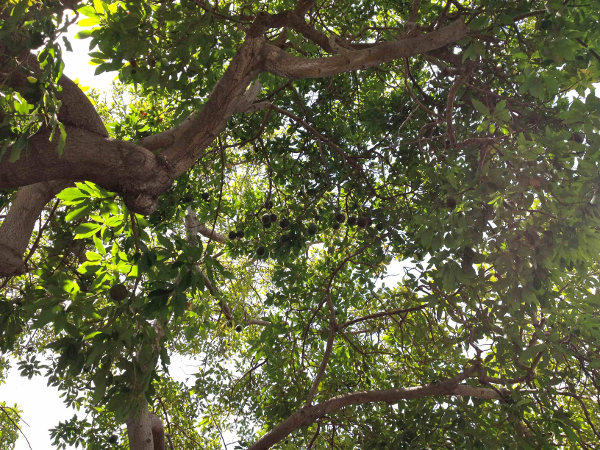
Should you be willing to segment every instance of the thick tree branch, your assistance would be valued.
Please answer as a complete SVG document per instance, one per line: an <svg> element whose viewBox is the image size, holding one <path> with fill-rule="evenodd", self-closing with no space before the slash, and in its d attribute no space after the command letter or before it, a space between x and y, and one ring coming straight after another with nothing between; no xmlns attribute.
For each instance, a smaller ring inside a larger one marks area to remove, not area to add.
<svg viewBox="0 0 600 450"><path fill-rule="evenodd" d="M70 172L62 179L46 179L39 183L29 184L36 180L30 180L27 185L20 188L7 216L0 228L0 277L22 273L25 269L22 258L36 221L45 205L49 201L59 192L71 183ZM76 84L64 75L58 84L63 88L57 98L63 103L57 117L65 124L80 128L107 138L108 132L94 107L86 96ZM28 82L24 73L20 70L14 70L5 74L7 83L17 90L27 87ZM40 75L39 64L32 54L26 53L19 63L30 69L33 74ZM72 8L76 2L64 2L66 6ZM4 47L0 42L0 54L4 54Z"/></svg>
<svg viewBox="0 0 600 450"><path fill-rule="evenodd" d="M207 101L199 112L194 114L177 128L162 134L160 139L156 138L152 143L152 147L157 146L161 149L161 154L173 165L175 176L180 175L188 170L201 156L203 152L225 127L231 115L240 110L248 109L248 100L259 93L253 88L246 95L246 90L252 81L262 70L262 47L265 40L261 37L249 37L236 54L222 77L213 90ZM143 140L141 145L150 145L151 139Z"/></svg>
<svg viewBox="0 0 600 450"><path fill-rule="evenodd" d="M258 18L254 26L249 30L246 42L242 45L201 110L179 125L165 132L142 140L141 146L108 138L106 130L97 113L83 92L67 77L61 78L62 92L59 97L63 103L59 116L67 129L67 140L63 156L57 157L56 142L49 142L49 130L43 130L29 140L27 149L16 162L9 162L9 151L0 161L0 189L56 180L90 180L107 189L121 193L131 211L147 214L156 208L157 198L171 183L174 178L188 170L201 156L203 152L225 127L232 114L252 109L252 104L260 89L258 84L247 90L253 79L264 70L292 78L316 76L321 77L352 70L374 66L386 61L438 49L463 37L466 33L466 25L461 21L425 35L398 41L377 44L368 49L351 51L331 58L305 59L293 56L274 46L267 44L262 33L270 16ZM8 245L0 239L0 254L5 253L6 267L0 269L0 274L17 273L24 268L17 262L26 236L31 226L27 225L18 240L18 245ZM306 11L312 2L299 2L298 11L287 15L294 18L294 25L306 34L310 31L300 14ZM21 70L14 70L4 76L15 89L26 87L26 76ZM35 74L39 73L39 66L33 54L25 54L20 62ZM14 224L11 231L5 231L4 237L14 235ZM32 209L27 216L29 224L34 213ZM37 200L38 215L42 207ZM154 155L157 150L161 156Z"/></svg>
<svg viewBox="0 0 600 450"><path fill-rule="evenodd" d="M249 450L258 450L267 449L301 427L310 425L320 418L324 416L347 406L378 402L395 403L402 400L423 398L442 395L449 396L469 396L486 400L501 399L504 393L493 389L469 386L460 383L475 374L477 370L474 365L455 377L436 383L415 387L357 392L338 396L313 406L306 406L297 411L252 445Z"/></svg>
<svg viewBox="0 0 600 450"><path fill-rule="evenodd" d="M23 273L25 268L22 257L26 249L35 224L38 219L43 208L58 192L69 185L69 181L54 180L54 181L39 183L23 187L19 189L8 213L0 228L0 276L8 276Z"/></svg>
<svg viewBox="0 0 600 450"><path fill-rule="evenodd" d="M441 48L457 41L467 34L467 27L462 20L458 20L453 23L441 29L420 36L394 41L380 43L366 49L349 51L343 54L330 57L309 59L290 55L283 50L270 44L266 44L266 53L265 70L277 75L289 78L318 78L330 76L345 72L373 67L385 62L396 59L409 57L424 53Z"/></svg>
<svg viewBox="0 0 600 450"><path fill-rule="evenodd" d="M78 180L90 180L107 189L122 193L128 206L132 211L147 214L152 212L156 207L157 197L172 183L173 177L171 169L164 159L135 144L111 139L83 129L67 126L67 137L63 155L59 157L56 150L58 135L53 142L49 142L49 131L43 130L28 141L28 147L16 162L9 162L9 151L0 160L0 189L59 179Z"/></svg>

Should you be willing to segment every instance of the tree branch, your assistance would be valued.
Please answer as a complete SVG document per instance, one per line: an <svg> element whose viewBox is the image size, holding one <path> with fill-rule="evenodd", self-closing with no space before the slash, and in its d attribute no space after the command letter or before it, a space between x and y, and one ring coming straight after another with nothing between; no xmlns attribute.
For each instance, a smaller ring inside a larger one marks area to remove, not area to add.
<svg viewBox="0 0 600 450"><path fill-rule="evenodd" d="M384 390L363 391L338 396L313 406L305 406L294 413L261 438L251 446L249 450L258 450L267 449L301 427L310 425L323 416L347 406L378 402L396 403L402 400L415 399L442 395L447 396L469 396L486 400L501 399L503 394L493 389L469 386L460 383L475 374L477 370L473 365L455 377L439 382L416 387L401 388Z"/></svg>
<svg viewBox="0 0 600 450"><path fill-rule="evenodd" d="M58 180L26 186L19 189L8 213L0 228L0 276L8 276L22 273L26 270L22 257L26 249L35 224L39 217L44 206L61 190L69 185L70 181Z"/></svg>
<svg viewBox="0 0 600 450"><path fill-rule="evenodd" d="M467 27L462 20L458 20L443 28L420 36L395 41L383 42L366 49L349 51L343 54L324 58L304 58L291 55L279 48L269 44L265 44L266 57L265 70L277 75L288 78L318 78L330 76L345 72L373 67L382 63L396 59L409 57L435 50L457 41L467 35Z"/></svg>
<svg viewBox="0 0 600 450"><path fill-rule="evenodd" d="M364 321L370 320L376 318L408 313L411 312L419 311L427 307L426 305L420 305L415 307L397 309L388 311L384 311L357 318L346 322L338 326L340 330L354 324Z"/></svg>
<svg viewBox="0 0 600 450"><path fill-rule="evenodd" d="M122 194L128 207L134 212L149 214L155 210L158 196L172 183L173 175L171 168L164 159L133 143L118 141L81 128L66 126L67 138L63 154L59 158L57 154L58 135L50 143L48 130L43 130L29 139L27 151L23 152L17 161L9 162L10 150L0 160L0 188L22 186L40 182L60 179L65 180L90 180L105 188Z"/></svg>

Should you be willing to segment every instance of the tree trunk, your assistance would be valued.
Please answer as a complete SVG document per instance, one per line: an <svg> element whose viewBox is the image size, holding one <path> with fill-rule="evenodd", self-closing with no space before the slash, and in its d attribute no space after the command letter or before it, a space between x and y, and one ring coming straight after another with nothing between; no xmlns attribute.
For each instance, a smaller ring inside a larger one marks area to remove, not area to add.
<svg viewBox="0 0 600 450"><path fill-rule="evenodd" d="M127 426L130 450L164 450L165 446L163 425L159 417L149 412L147 403L144 401L140 409L132 414L127 422Z"/></svg>

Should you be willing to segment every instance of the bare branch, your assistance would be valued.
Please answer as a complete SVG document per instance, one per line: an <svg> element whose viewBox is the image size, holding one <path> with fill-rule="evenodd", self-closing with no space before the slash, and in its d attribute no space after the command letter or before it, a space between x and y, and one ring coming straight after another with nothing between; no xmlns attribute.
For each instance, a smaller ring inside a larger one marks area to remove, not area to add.
<svg viewBox="0 0 600 450"><path fill-rule="evenodd" d="M467 27L462 20L457 20L451 24L436 31L415 37L395 41L383 42L366 49L349 51L343 54L324 58L304 58L291 55L279 48L269 44L265 46L266 53L265 70L277 75L289 78L318 78L330 76L345 72L373 67L382 63L396 59L409 57L435 50L457 41L467 34Z"/></svg>
<svg viewBox="0 0 600 450"><path fill-rule="evenodd" d="M315 376L305 402L305 406L311 405L312 401L316 394L321 380L323 376L329 360L331 354L336 332L334 327L330 326L328 338L325 351L319 368Z"/></svg>
<svg viewBox="0 0 600 450"><path fill-rule="evenodd" d="M227 237L215 231L208 227L204 223L200 223L197 219L196 213L189 207L186 212L185 222L186 230L188 233L188 235L198 233L213 241L223 244L227 241Z"/></svg>
<svg viewBox="0 0 600 450"><path fill-rule="evenodd" d="M396 403L402 400L423 398L442 395L447 396L469 396L488 400L501 399L504 393L493 389L469 386L460 383L475 374L477 370L474 365L453 378L447 379L440 382L414 387L356 392L335 397L314 406L305 406L297 411L252 445L249 450L260 450L269 448L276 443L280 441L294 431L304 426L308 426L327 414L348 406L377 402Z"/></svg>
<svg viewBox="0 0 600 450"><path fill-rule="evenodd" d="M408 308L397 309L389 311L384 311L372 314L354 319L344 323L339 326L340 330L354 324L365 321L377 318L401 314L405 314L411 312L418 311L424 309L427 305L421 305L416 307Z"/></svg>

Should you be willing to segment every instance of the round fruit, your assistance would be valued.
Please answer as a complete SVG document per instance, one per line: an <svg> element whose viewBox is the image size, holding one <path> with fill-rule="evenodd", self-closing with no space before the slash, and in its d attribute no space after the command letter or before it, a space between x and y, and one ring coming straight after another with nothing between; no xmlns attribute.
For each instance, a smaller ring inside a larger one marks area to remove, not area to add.
<svg viewBox="0 0 600 450"><path fill-rule="evenodd" d="M120 301L124 300L127 296L128 292L126 286L123 284L119 283L112 286L109 291L110 298L114 301Z"/></svg>
<svg viewBox="0 0 600 450"><path fill-rule="evenodd" d="M208 201L210 197L210 194L208 192L204 192L201 194L201 198L205 201Z"/></svg>
<svg viewBox="0 0 600 450"><path fill-rule="evenodd" d="M365 216L360 216L357 220L357 225L361 228L366 228L370 223L370 218Z"/></svg>
<svg viewBox="0 0 600 450"><path fill-rule="evenodd" d="M453 209L456 207L457 203L456 199L452 197L448 197L446 200L446 206L449 208Z"/></svg>
<svg viewBox="0 0 600 450"><path fill-rule="evenodd" d="M236 234L238 236L236 237L240 239L244 238L245 234L243 230L238 230Z"/></svg>
<svg viewBox="0 0 600 450"><path fill-rule="evenodd" d="M262 216L261 220L263 224L263 225L267 226L266 225L271 223L271 216L270 214L266 214Z"/></svg>
<svg viewBox="0 0 600 450"><path fill-rule="evenodd" d="M229 231L228 236L230 240L233 240L237 238L238 237L237 232L233 231Z"/></svg>
<svg viewBox="0 0 600 450"><path fill-rule="evenodd" d="M79 353L79 348L76 344L72 343L70 343L65 347L64 352L64 354L67 359L71 361L75 360L77 357Z"/></svg>
<svg viewBox="0 0 600 450"><path fill-rule="evenodd" d="M266 253L266 248L263 246L259 246L256 250L256 255L260 257L264 256Z"/></svg>
<svg viewBox="0 0 600 450"><path fill-rule="evenodd" d="M237 332L241 332L243 330L243 326L241 324L237 324L239 325L236 325L235 330Z"/></svg>
<svg viewBox="0 0 600 450"><path fill-rule="evenodd" d="M275 223L277 220L277 214L273 213L270 214L270 219L272 223Z"/></svg>
<svg viewBox="0 0 600 450"><path fill-rule="evenodd" d="M383 231L385 227L383 223L378 223L376 226L377 231Z"/></svg>
<svg viewBox="0 0 600 450"><path fill-rule="evenodd" d="M349 216L347 220L347 223L349 226L353 226L357 224L357 220L358 220L356 216Z"/></svg>
<svg viewBox="0 0 600 450"><path fill-rule="evenodd" d="M584 139L583 135L582 135L578 133L572 133L571 137L571 141L572 140L578 143L583 143Z"/></svg>

